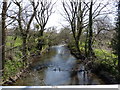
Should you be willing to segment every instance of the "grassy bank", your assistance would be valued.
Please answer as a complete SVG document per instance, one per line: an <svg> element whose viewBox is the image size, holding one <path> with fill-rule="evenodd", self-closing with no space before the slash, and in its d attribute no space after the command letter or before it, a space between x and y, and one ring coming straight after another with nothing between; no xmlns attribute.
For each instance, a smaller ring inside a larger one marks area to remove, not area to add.
<svg viewBox="0 0 120 90"><path fill-rule="evenodd" d="M104 49L100 49L94 48L95 57L93 57L91 61L88 59L87 58L87 62L85 61L87 64L86 63L86 68L87 68L92 71L92 72L96 74L102 79L103 79L103 82L104 80L106 84L114 84L115 82L115 85L118 81L117 80L118 72L117 67L118 63L117 56L110 51ZM77 54L77 53L76 49L74 45L70 45L69 48L72 53L76 58L76 55L78 59L79 56ZM83 55L85 56L84 54L86 53L84 52L85 50L84 48L85 44L83 43L81 43L80 48Z"/></svg>
<svg viewBox="0 0 120 90"><path fill-rule="evenodd" d="M2 78L3 78L3 82L8 81L9 81L9 79L13 77L24 69L23 64L23 62L22 57L23 59L21 47L18 46L21 46L22 45L22 41L20 37L19 38L18 36L16 40L14 40L15 37L13 36L7 36L6 50L8 50L6 53L6 57L4 69L4 74ZM27 58L30 59L32 59L29 57L35 58L33 57L35 54L38 55L37 53L41 53L40 55L46 52L46 50L48 47L48 45L44 45L42 50L38 52L39 51L35 48L35 44L29 52L28 50L28 54ZM19 47L12 49L13 50L9 50L10 48L15 47L17 46ZM29 61L28 64L31 63L31 60L27 60Z"/></svg>
<svg viewBox="0 0 120 90"><path fill-rule="evenodd" d="M23 44L22 43L21 37L17 37L15 41L14 39L16 38L13 36L7 36L6 41L7 43L6 44L7 48L9 46L11 46L11 43L15 48L15 46L19 46Z"/></svg>
<svg viewBox="0 0 120 90"><path fill-rule="evenodd" d="M5 62L4 71L3 80L5 81L9 79L9 78L14 76L16 73L20 72L21 69L23 65L21 58L22 57L22 53L19 47L11 50L8 49L12 49L10 48L18 46L22 45L22 41L20 37L17 37L15 41L14 38L16 37L12 36L7 36L6 39L7 43L6 44L6 58Z"/></svg>
<svg viewBox="0 0 120 90"><path fill-rule="evenodd" d="M100 49L94 49L95 54L97 58L93 61L95 62L92 62L92 65L89 65L92 70L92 72L96 73L98 76L104 80L106 84L116 84L119 82L117 81L118 71L117 67L118 63L117 56L115 54L111 54L113 53L106 51L108 50Z"/></svg>

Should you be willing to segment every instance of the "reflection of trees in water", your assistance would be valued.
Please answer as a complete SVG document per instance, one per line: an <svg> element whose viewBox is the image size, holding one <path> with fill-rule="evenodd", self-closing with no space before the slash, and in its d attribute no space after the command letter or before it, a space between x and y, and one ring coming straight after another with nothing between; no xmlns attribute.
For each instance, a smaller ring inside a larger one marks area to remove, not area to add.
<svg viewBox="0 0 120 90"><path fill-rule="evenodd" d="M76 64L73 70L72 72L71 70L71 80L70 84L73 85L77 85L81 84L86 85L91 85L93 83L93 79L92 75L90 71L85 71L84 69L84 65L83 67L79 67L81 66ZM78 72L77 70L78 68ZM80 70L82 71L79 71Z"/></svg>
<svg viewBox="0 0 120 90"><path fill-rule="evenodd" d="M76 67L72 68L71 75L71 80L70 84L73 85L79 85L79 84L78 71L77 70L79 69L79 65L75 64L74 66Z"/></svg>
<svg viewBox="0 0 120 90"><path fill-rule="evenodd" d="M93 81L91 73L88 71L84 71L83 76L84 84L87 85L91 85Z"/></svg>
<svg viewBox="0 0 120 90"><path fill-rule="evenodd" d="M93 81L92 74L89 72L87 72L88 82L89 85L91 85Z"/></svg>
<svg viewBox="0 0 120 90"><path fill-rule="evenodd" d="M77 71L73 71L71 74L71 84L70 82L71 85L76 84L74 85L79 85L79 79L77 74L78 72Z"/></svg>

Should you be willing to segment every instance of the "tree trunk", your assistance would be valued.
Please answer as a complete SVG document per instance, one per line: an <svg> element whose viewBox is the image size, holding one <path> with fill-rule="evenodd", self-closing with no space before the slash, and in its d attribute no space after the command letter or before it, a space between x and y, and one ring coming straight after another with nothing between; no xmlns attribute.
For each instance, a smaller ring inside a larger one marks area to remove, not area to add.
<svg viewBox="0 0 120 90"><path fill-rule="evenodd" d="M76 46L79 57L78 55L79 60L80 59L84 59L84 57L82 55L79 44L79 41L76 41Z"/></svg>
<svg viewBox="0 0 120 90"><path fill-rule="evenodd" d="M6 28L5 29L6 25L5 27L6 23L5 22L6 18L7 4L7 0L4 0L3 4L2 13L2 69L4 69L5 55L5 35L6 37L5 33L7 32L5 32Z"/></svg>
<svg viewBox="0 0 120 90"><path fill-rule="evenodd" d="M24 40L22 40L23 42L22 41L23 48L22 52L23 56L23 67L25 68L27 65L27 36L25 34L22 39Z"/></svg>
<svg viewBox="0 0 120 90"><path fill-rule="evenodd" d="M118 35L118 38L117 36L118 40L117 46L118 48L118 52L117 50L118 56L118 69L119 73L118 77L119 81L118 79L119 82L117 83L120 83L120 0L118 3L118 27L117 25L118 29L117 31Z"/></svg>
<svg viewBox="0 0 120 90"><path fill-rule="evenodd" d="M91 0L90 8L89 13L89 34L88 47L88 55L89 57L93 55L92 42L93 35L92 24L93 23L92 18L92 7L93 1Z"/></svg>
<svg viewBox="0 0 120 90"><path fill-rule="evenodd" d="M44 42L42 36L43 38L43 33L44 29L40 30L39 34L38 38L39 36L37 47L40 51L42 50L43 42Z"/></svg>
<svg viewBox="0 0 120 90"><path fill-rule="evenodd" d="M85 57L88 57L88 28L87 30L85 43Z"/></svg>
<svg viewBox="0 0 120 90"><path fill-rule="evenodd" d="M80 55L81 53L79 46L79 40L78 39L75 41L77 50L79 53Z"/></svg>
<svg viewBox="0 0 120 90"><path fill-rule="evenodd" d="M76 56L81 59L83 58L81 54L81 52L79 46L79 36L76 37L75 32L75 28L72 26L71 25L72 29L73 37L75 42L75 46L77 50L77 54L79 54ZM79 57L77 56L79 55Z"/></svg>

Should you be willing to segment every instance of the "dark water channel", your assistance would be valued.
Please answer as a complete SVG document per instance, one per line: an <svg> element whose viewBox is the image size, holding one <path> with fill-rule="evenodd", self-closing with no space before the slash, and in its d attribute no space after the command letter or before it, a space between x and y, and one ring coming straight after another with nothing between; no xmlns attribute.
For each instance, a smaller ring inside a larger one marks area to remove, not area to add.
<svg viewBox="0 0 120 90"><path fill-rule="evenodd" d="M57 46L54 46L50 48L50 52L40 57L35 60L34 61L29 72L29 73L25 74L27 75L27 77L23 77L17 81L14 85L19 86L33 86L54 85L89 85L104 84L104 82L95 75L91 73L86 73L88 72L84 71L84 66L81 62L81 64L77 64L77 59L71 55L69 51L65 46L61 45ZM77 69L74 68L78 67L77 68ZM76 70L78 71L75 71Z"/></svg>

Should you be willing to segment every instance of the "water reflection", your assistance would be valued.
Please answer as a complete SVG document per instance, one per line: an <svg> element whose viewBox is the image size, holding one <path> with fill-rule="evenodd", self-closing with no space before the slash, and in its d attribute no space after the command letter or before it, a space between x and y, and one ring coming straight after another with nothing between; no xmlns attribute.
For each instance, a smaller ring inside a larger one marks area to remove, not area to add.
<svg viewBox="0 0 120 90"><path fill-rule="evenodd" d="M103 82L97 77L91 73L85 71L84 72L85 68L83 64L78 64L76 63L76 59L71 55L69 51L65 46L61 45L59 46L55 46L51 47L50 52L46 54L41 57L37 58L33 64L32 64L30 73L26 75L28 76L24 78L19 79L15 85L17 86L18 85L32 86L49 85L78 85L95 84L102 84ZM80 70L79 72L76 70Z"/></svg>
<svg viewBox="0 0 120 90"><path fill-rule="evenodd" d="M61 46L57 46L56 48L55 46L56 52L57 50L55 57L53 57L51 61L54 66L55 67L52 67L48 68L45 72L45 81L47 85L59 85L68 84L68 83L70 80L70 72L67 71L70 71L73 66L74 66L75 62L75 58L71 56L69 52L65 47Z"/></svg>

